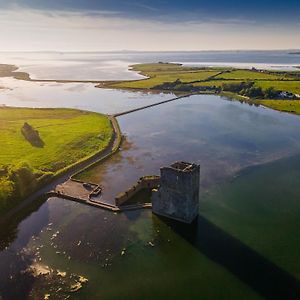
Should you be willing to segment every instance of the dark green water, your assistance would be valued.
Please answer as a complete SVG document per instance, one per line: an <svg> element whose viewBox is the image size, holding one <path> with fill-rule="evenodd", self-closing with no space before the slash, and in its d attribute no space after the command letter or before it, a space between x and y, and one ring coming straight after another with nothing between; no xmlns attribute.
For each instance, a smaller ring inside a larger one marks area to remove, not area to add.
<svg viewBox="0 0 300 300"><path fill-rule="evenodd" d="M300 210L299 194L300 190L300 118L265 109L227 101L217 97L201 96L162 106L120 118L120 125L126 136L126 141L121 152L89 175L103 183L109 195L125 187L141 175L157 173L160 165L183 159L200 162L202 169L202 194L199 218L192 226L185 226L159 218L148 211L137 211L120 214L115 214L59 199L53 198L34 207L35 212L26 214L1 228L0 279L0 294L3 299L43 299L45 294L50 294L50 299L63 299L68 295L73 299L288 299L300 299L300 238L298 233ZM35 277L27 268L38 265L50 267L50 275ZM70 286L78 281L78 274L90 279L79 291L70 293ZM57 270L67 273L64 277L57 275Z"/></svg>

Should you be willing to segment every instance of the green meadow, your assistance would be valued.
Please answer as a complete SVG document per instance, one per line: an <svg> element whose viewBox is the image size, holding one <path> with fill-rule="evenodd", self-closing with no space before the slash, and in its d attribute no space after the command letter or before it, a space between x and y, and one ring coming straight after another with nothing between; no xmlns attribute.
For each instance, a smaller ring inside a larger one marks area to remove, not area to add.
<svg viewBox="0 0 300 300"><path fill-rule="evenodd" d="M257 102L257 103L276 110L286 112L297 114L300 114L300 100L295 100L291 101L285 100L260 100L255 102Z"/></svg>
<svg viewBox="0 0 300 300"><path fill-rule="evenodd" d="M228 80L232 79L239 80L257 80L261 79L268 80L272 80L291 79L293 78L289 77L287 73L278 75L277 74L261 73L256 71L248 70L229 70L217 76L216 78Z"/></svg>
<svg viewBox="0 0 300 300"><path fill-rule="evenodd" d="M300 94L300 80L298 81L275 81L277 82L271 81L261 81L259 80L255 82L256 86L260 86L262 89L266 89L272 87L273 87L280 90L286 91L297 94Z"/></svg>
<svg viewBox="0 0 300 300"><path fill-rule="evenodd" d="M19 108L10 108L2 107L0 110L0 141L1 145L0 160L0 213L13 206L16 199L23 198L32 192L42 184L47 182L55 175L71 165L88 157L98 152L107 146L111 138L113 130L107 116L94 113L70 109L41 109ZM22 134L21 129L26 121L39 135L41 142L39 146L35 145Z"/></svg>
<svg viewBox="0 0 300 300"><path fill-rule="evenodd" d="M178 79L182 81L183 83L187 83L207 80L212 77L218 75L221 69L213 69L209 70L190 67L183 67L177 64L159 63L161 64L141 64L132 66L132 70L137 72L144 76L149 77L141 80L114 82L104 83L104 85L109 85L110 87L117 88L144 89L153 89L157 85L167 82L172 82Z"/></svg>

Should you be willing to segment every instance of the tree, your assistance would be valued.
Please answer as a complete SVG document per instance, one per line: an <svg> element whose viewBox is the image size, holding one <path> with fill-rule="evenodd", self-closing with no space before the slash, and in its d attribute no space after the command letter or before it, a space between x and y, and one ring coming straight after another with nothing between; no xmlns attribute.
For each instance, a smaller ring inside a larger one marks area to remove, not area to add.
<svg viewBox="0 0 300 300"><path fill-rule="evenodd" d="M265 98L269 99L273 99L277 97L279 92L274 89L273 87L270 87L266 89L265 92Z"/></svg>

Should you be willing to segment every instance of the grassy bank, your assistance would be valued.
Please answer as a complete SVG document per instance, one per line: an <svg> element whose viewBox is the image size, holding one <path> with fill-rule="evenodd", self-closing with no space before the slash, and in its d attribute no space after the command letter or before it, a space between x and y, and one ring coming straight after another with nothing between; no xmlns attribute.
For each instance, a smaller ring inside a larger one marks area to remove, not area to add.
<svg viewBox="0 0 300 300"><path fill-rule="evenodd" d="M287 100L259 100L254 102L279 111L292 113L300 115L300 100L289 101Z"/></svg>
<svg viewBox="0 0 300 300"><path fill-rule="evenodd" d="M268 71L261 71L254 69L250 70L227 68L213 68L185 67L179 64L161 63L154 63L150 64L138 64L131 67L132 70L145 76L146 79L129 81L118 81L102 82L98 87L104 87L122 89L136 89L156 91L164 91L177 93L182 92L207 93L217 93L235 99L263 105L281 111L299 114L300 110L300 101L296 100L271 99L273 100L260 98L259 96L243 95L239 92L234 92L234 86L249 82L252 84L251 89L262 94L263 94L271 88L276 91L283 91L298 95L300 94L300 72ZM233 91L226 89L226 86L232 88Z"/></svg>
<svg viewBox="0 0 300 300"><path fill-rule="evenodd" d="M0 162L0 215L12 207L22 199L47 182L57 174L69 166L102 150L108 145L113 133L112 127L108 117L100 114L70 109L40 109L18 108L8 108L4 107L0 109L0 141L1 145ZM39 142L36 143L22 131L25 122L30 125L32 132L38 135Z"/></svg>

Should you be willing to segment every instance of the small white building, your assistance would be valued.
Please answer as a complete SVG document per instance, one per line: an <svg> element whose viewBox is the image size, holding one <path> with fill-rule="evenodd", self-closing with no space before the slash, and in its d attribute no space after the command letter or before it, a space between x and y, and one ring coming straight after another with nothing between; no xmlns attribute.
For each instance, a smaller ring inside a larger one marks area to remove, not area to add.
<svg viewBox="0 0 300 300"><path fill-rule="evenodd" d="M286 91L281 91L283 92L280 92L279 97L281 98L288 99L292 99L296 96L294 94Z"/></svg>

